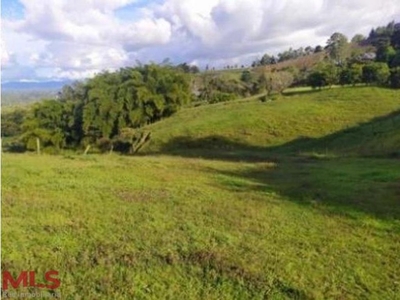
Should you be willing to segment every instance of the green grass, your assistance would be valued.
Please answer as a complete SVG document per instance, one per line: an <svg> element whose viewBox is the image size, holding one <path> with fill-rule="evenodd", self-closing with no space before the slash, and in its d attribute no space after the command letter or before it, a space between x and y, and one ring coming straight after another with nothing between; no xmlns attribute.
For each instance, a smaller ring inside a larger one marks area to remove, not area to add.
<svg viewBox="0 0 400 300"><path fill-rule="evenodd" d="M399 98L396 91L372 88L356 88L294 94L269 103L260 103L253 100L187 109L170 118L151 126L152 138L144 152L159 154L134 157L111 155L66 155L2 154L2 268L16 273L22 270L35 270L41 273L53 269L60 271L62 299L380 299L396 299L400 293L400 162L392 152L397 147ZM378 145L383 140L383 146L376 148L364 145Z"/></svg>
<svg viewBox="0 0 400 300"><path fill-rule="evenodd" d="M200 148L201 152L210 148L226 148L233 151L247 151L252 154L278 147L279 151L290 149L290 144L296 142L293 148L304 151L321 150L342 152L343 148L349 148L347 137L351 136L350 144L354 146L353 152L360 150L357 145L365 144L365 140L375 140L378 148L380 140L393 144L385 146L385 151L392 152L400 149L400 138L398 128L400 120L398 116L385 122L381 122L385 116L400 110L400 99L398 91L385 89L364 87L342 88L319 91L304 91L281 97L275 101L263 103L256 99L211 105L181 110L177 115L147 127L152 133L152 141L142 149L144 153L164 152L187 152L186 149ZM363 126L364 131L351 135L343 134L339 142L326 144L327 136L346 131L357 131ZM381 138L386 134L389 138ZM376 120L379 124L374 126ZM378 116L382 119L379 123Z"/></svg>
<svg viewBox="0 0 400 300"><path fill-rule="evenodd" d="M262 299L266 294L273 299L323 299L330 298L361 299L394 299L399 292L398 254L400 241L399 204L394 184L400 180L400 164L387 161L324 161L322 168L313 161L302 169L273 163L240 163L164 157L135 158L112 156L66 157L4 154L3 161L2 268L15 271L29 269L40 271L55 269L60 271L63 299L226 299Z"/></svg>

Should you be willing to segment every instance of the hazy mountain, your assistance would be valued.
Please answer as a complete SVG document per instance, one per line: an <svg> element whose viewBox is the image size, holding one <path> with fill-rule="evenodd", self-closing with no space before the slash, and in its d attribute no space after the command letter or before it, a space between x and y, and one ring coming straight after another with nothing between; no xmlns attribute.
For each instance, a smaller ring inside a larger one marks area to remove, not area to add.
<svg viewBox="0 0 400 300"><path fill-rule="evenodd" d="M11 91L32 90L46 90L50 91L59 90L65 85L71 83L71 81L43 81L37 82L31 81L33 82L27 81L12 81L8 82L5 82L1 84L2 92L7 91Z"/></svg>

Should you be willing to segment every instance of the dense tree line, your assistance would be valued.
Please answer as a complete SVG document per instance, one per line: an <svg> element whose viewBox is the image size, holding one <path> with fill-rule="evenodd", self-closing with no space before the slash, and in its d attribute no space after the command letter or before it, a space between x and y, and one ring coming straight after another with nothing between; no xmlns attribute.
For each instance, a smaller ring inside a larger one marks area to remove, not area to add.
<svg viewBox="0 0 400 300"><path fill-rule="evenodd" d="M56 151L63 148L76 148L88 145L105 144L112 146L120 144L122 140L133 145L136 139L141 138L136 133L143 126L157 121L173 114L182 106L191 100L190 79L181 66L176 67L151 64L132 68L123 68L116 72L104 72L85 82L79 82L63 88L56 100L47 100L34 104L31 110L25 115L23 123L18 112L6 117L12 120L5 123L6 129L5 133L11 135L20 133L19 139L27 149L34 150L37 146L37 140L39 139L42 147ZM22 124L15 128L10 124ZM129 145L125 149L129 149Z"/></svg>
<svg viewBox="0 0 400 300"><path fill-rule="evenodd" d="M315 87L331 86L335 84L357 84L361 83L370 84L375 84L383 86L390 86L394 88L399 88L400 48L400 23L391 22L387 25L372 29L370 33L367 37L357 33L349 42L347 37L341 33L337 32L330 37L325 47L320 46L295 49L291 48L280 53L276 56L265 53L262 58L253 62L252 66L257 67L268 66L274 68L274 65L280 63L302 57L308 57L315 53L321 52L325 53L326 57L324 61L316 65L311 69L308 67L302 67L297 70L293 67L289 70L294 77L293 85L297 86L308 85Z"/></svg>
<svg viewBox="0 0 400 300"><path fill-rule="evenodd" d="M305 56L310 55L314 53L322 52L323 48L321 46L317 46L314 48L310 46L304 47L306 48L301 47L297 49L289 48L290 49L284 51L277 54L277 56L271 55L267 53L262 56L260 60L256 60L252 63L252 67L264 66L273 65L282 62L294 59Z"/></svg>
<svg viewBox="0 0 400 300"><path fill-rule="evenodd" d="M316 88L320 88L324 86L330 86L334 84L340 84L344 85L349 84L353 85L363 83L370 85L389 86L393 88L400 88L400 23L396 24L393 21L384 27L380 27L372 30L367 40L360 35L356 35L352 40L364 45L369 45L373 46L375 50L375 54L372 59L363 60L362 57L351 52L351 44L348 42L347 37L340 33L334 33L328 41L326 46L328 57L324 62L316 66L312 72L308 75L308 84Z"/></svg>

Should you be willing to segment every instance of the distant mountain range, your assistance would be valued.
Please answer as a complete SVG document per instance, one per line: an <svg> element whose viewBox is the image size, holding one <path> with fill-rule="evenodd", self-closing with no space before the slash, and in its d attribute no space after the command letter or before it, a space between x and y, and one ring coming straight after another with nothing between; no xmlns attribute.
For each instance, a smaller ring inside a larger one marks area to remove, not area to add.
<svg viewBox="0 0 400 300"><path fill-rule="evenodd" d="M43 99L56 99L57 92L61 90L64 85L73 83L70 81L42 81L38 82L20 81L7 82L1 83L1 105L4 106L18 104L26 104L39 101Z"/></svg>
<svg viewBox="0 0 400 300"><path fill-rule="evenodd" d="M38 82L34 81L13 81L1 83L2 92L11 91L16 91L37 90L44 90L51 91L60 90L64 85L73 83L69 80L65 80L67 81L42 81Z"/></svg>

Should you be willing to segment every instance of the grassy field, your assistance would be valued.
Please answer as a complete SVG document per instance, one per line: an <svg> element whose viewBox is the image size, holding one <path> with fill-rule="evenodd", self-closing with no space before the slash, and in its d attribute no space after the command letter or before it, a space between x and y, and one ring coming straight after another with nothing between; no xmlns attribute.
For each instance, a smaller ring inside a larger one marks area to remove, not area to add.
<svg viewBox="0 0 400 300"><path fill-rule="evenodd" d="M268 103L253 101L214 105L183 110L175 116L148 127L152 132L152 140L143 150L143 156L129 157L114 155L66 155L2 154L2 269L11 271L34 270L42 273L52 268L60 272L62 299L389 299L400 299L400 196L399 121L400 100L396 91L371 88L357 88L293 94Z"/></svg>
<svg viewBox="0 0 400 300"><path fill-rule="evenodd" d="M361 154L389 154L400 150L400 96L397 90L363 87L356 88L338 88L320 91L307 90L293 91L273 101L263 103L253 98L247 101L240 100L232 102L202 106L183 110L173 117L146 127L152 132L152 140L141 152L146 153L176 153L184 155L195 154L197 149L201 156L210 150L212 157L235 153L239 159L246 154L250 156L259 155L264 158L267 153L274 153L308 151L338 152L342 155Z"/></svg>

